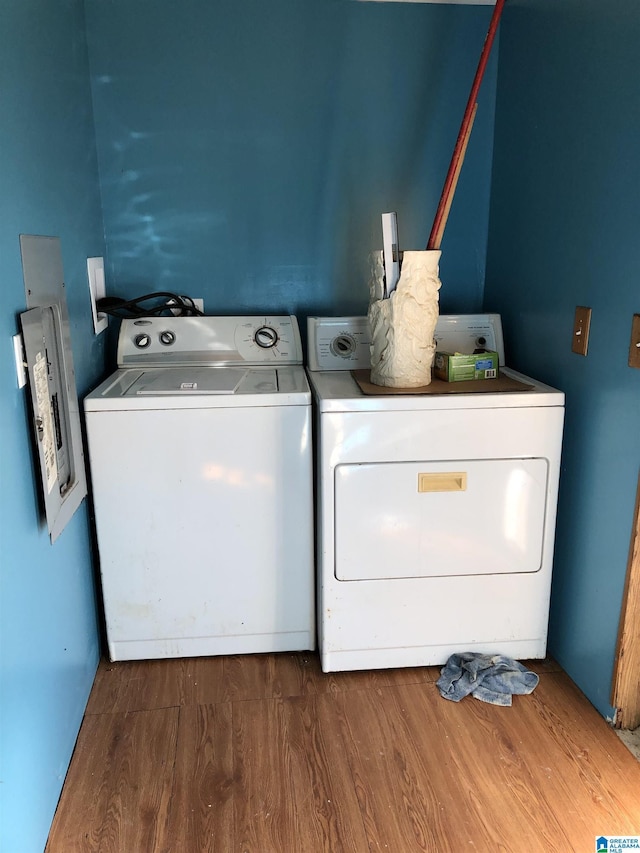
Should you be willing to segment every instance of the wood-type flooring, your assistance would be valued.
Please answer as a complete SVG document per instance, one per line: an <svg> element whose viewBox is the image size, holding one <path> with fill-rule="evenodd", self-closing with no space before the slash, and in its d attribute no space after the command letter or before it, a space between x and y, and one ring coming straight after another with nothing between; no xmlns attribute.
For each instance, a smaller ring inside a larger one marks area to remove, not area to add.
<svg viewBox="0 0 640 853"><path fill-rule="evenodd" d="M640 835L640 765L570 679L551 661L529 664L540 676L540 684L530 696L516 696L510 708L491 706L469 696L458 704L442 699L435 685L439 667L347 673L322 674L316 654L300 653L100 664L45 853L363 853L371 851L449 853L533 853L553 851L593 853L597 836Z"/></svg>

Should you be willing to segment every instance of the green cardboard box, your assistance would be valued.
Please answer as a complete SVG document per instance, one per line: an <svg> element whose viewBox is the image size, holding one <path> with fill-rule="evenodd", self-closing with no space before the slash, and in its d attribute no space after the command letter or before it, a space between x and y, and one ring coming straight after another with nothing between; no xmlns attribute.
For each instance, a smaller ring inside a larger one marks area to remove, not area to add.
<svg viewBox="0 0 640 853"><path fill-rule="evenodd" d="M498 353L491 351L480 353L468 354L441 352L436 352L434 363L434 375L439 379L450 382L484 379L493 379L498 377Z"/></svg>

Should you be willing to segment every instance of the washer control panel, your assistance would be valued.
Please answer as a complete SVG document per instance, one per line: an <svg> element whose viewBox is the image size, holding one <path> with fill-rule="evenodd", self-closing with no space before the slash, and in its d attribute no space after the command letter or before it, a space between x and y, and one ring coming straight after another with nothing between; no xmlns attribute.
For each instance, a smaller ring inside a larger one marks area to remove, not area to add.
<svg viewBox="0 0 640 853"><path fill-rule="evenodd" d="M222 317L209 316L187 317L153 317L122 320L118 341L117 360L119 367L177 366L194 365L281 365L302 364L303 358L302 346L297 321L294 316L279 316L259 315Z"/></svg>
<svg viewBox="0 0 640 853"><path fill-rule="evenodd" d="M308 317L307 322L308 344L308 369L313 370L342 370L365 369L370 368L370 332L367 317L336 317L332 318Z"/></svg>

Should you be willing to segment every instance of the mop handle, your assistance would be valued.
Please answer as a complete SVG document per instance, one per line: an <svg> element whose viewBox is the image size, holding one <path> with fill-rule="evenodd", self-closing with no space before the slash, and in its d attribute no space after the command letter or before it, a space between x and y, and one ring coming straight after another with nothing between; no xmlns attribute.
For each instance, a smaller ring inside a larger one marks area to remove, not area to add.
<svg viewBox="0 0 640 853"><path fill-rule="evenodd" d="M455 178L460 171L474 116L474 110L479 90L489 57L504 5L505 0L496 0L496 3L469 97L445 182L426 249L439 249L444 227L455 189Z"/></svg>

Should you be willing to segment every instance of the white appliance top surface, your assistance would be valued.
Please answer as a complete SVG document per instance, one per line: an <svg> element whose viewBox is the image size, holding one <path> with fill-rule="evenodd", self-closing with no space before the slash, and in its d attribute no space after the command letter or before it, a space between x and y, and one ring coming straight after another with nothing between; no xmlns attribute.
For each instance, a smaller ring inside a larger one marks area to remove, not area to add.
<svg viewBox="0 0 640 853"><path fill-rule="evenodd" d="M154 317L123 320L120 328L117 352L117 367L226 366L303 364L303 353L297 321L294 316L253 315L241 316Z"/></svg>
<svg viewBox="0 0 640 853"><path fill-rule="evenodd" d="M311 394L302 362L302 347L296 318L292 316L255 315L226 317L156 317L122 320L118 343L118 370L85 398L85 411L217 408L294 405L310 405Z"/></svg>
<svg viewBox="0 0 640 853"><path fill-rule="evenodd" d="M363 393L349 370L343 371L309 371L309 381L320 411L324 413L339 412L412 411L554 406L564 406L564 393L508 368L502 368L500 372L533 387L527 391L430 394L391 394L369 395Z"/></svg>
<svg viewBox="0 0 640 853"><path fill-rule="evenodd" d="M363 392L351 374L351 370L368 368L370 363L368 323L366 317L308 318L309 380L321 412L390 411L411 411L447 409L511 408L537 406L564 406L564 393L529 377L504 367L504 350L501 319L498 314L476 314L472 315L441 315L436 326L435 336L438 348L446 351L471 352L480 347L497 351L500 357L500 372L532 387L525 391L433 394L392 394L368 395Z"/></svg>
<svg viewBox="0 0 640 853"><path fill-rule="evenodd" d="M141 369L118 369L84 399L84 411L120 411L154 409L189 409L297 405L310 405L311 394L304 368L300 364L276 367L157 367Z"/></svg>

